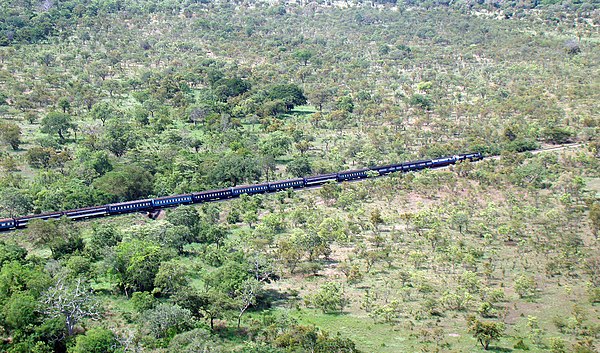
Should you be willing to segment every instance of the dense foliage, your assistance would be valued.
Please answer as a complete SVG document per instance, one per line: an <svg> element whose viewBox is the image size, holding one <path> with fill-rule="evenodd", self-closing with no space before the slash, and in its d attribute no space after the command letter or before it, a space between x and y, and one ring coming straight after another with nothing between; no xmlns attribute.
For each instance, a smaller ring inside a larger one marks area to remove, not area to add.
<svg viewBox="0 0 600 353"><path fill-rule="evenodd" d="M475 165L465 163L446 170L399 175L347 185L328 184L319 190L242 198L228 202L167 210L156 221L139 214L73 224L66 219L31 223L29 229L4 235L0 244L0 350L10 352L228 352L470 351L477 349L592 352L598 350L600 289L599 202L600 59L597 4L590 1L491 1L254 2L147 0L7 1L0 3L0 218L250 183L472 151L501 156ZM571 142L582 144L576 150L531 155L528 151Z"/></svg>

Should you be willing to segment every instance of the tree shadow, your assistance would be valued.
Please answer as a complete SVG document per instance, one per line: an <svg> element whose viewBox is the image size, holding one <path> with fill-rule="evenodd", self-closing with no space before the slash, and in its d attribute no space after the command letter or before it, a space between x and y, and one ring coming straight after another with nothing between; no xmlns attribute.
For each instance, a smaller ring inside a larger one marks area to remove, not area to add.
<svg viewBox="0 0 600 353"><path fill-rule="evenodd" d="M268 309L272 307L284 304L288 302L292 296L288 292L284 292L273 289L266 289L261 295L259 299L258 304L254 308L258 311Z"/></svg>
<svg viewBox="0 0 600 353"><path fill-rule="evenodd" d="M336 317L342 317L350 315L350 313L345 311L341 311L343 312L326 312L325 314L329 316Z"/></svg>
<svg viewBox="0 0 600 353"><path fill-rule="evenodd" d="M488 349L488 351L493 352L513 352L513 349L503 347L489 346Z"/></svg>
<svg viewBox="0 0 600 353"><path fill-rule="evenodd" d="M291 110L287 115L292 116L302 117L314 114L316 112L312 111L295 110Z"/></svg>

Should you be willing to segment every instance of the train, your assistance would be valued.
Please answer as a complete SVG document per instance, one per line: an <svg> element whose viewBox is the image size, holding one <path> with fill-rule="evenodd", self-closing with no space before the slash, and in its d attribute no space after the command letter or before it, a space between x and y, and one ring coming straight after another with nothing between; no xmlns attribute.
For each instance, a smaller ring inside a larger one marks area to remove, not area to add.
<svg viewBox="0 0 600 353"><path fill-rule="evenodd" d="M483 159L483 155L477 152L473 153L461 154L435 159L414 161L339 172L249 185L236 186L223 189L209 190L178 195L130 201L63 211L58 211L5 219L0 219L0 231L7 231L26 227L29 221L36 219L48 220L64 217L74 220L79 220L137 212L154 212L161 209L183 205L210 202L238 197L244 194L250 195L275 192L283 190L314 187L330 182L344 182L398 172L402 173L430 168L440 168L466 160L475 161Z"/></svg>

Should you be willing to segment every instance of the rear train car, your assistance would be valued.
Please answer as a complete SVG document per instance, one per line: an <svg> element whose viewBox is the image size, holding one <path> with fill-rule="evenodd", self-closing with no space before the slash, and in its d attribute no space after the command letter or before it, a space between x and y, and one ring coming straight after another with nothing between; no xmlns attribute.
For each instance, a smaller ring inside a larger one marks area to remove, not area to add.
<svg viewBox="0 0 600 353"><path fill-rule="evenodd" d="M7 219L0 219L0 231L4 231L9 230L16 228L16 223L15 219L11 218Z"/></svg>

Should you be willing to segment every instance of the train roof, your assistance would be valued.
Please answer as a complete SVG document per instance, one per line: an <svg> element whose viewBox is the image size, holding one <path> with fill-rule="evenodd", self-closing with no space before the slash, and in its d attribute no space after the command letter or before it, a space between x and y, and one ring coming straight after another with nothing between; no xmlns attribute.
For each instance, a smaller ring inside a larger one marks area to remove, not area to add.
<svg viewBox="0 0 600 353"><path fill-rule="evenodd" d="M372 169L368 168L363 168L361 169L347 170L339 172L340 173L345 173L360 172L369 171Z"/></svg>
<svg viewBox="0 0 600 353"><path fill-rule="evenodd" d="M294 178L292 179L281 180L270 182L269 183L269 184L274 183L282 183L287 182L302 181L305 179L301 178Z"/></svg>
<svg viewBox="0 0 600 353"><path fill-rule="evenodd" d="M154 200L160 200L171 199L181 197L192 197L192 196L191 192L190 194L183 194L171 196L165 196L154 198Z"/></svg>
<svg viewBox="0 0 600 353"><path fill-rule="evenodd" d="M94 206L82 208L72 209L64 211L64 213L78 212L81 211L92 210L104 208L108 207L108 205L102 205L98 206Z"/></svg>
<svg viewBox="0 0 600 353"><path fill-rule="evenodd" d="M230 188L226 188L222 189L206 190L203 191L191 193L193 194L191 195L204 194L216 192L225 192L230 191Z"/></svg>
<svg viewBox="0 0 600 353"><path fill-rule="evenodd" d="M267 182L263 183L255 184L237 185L232 188L234 189L241 188L252 187L263 186L267 186L270 184Z"/></svg>
<svg viewBox="0 0 600 353"><path fill-rule="evenodd" d="M308 176L307 178L326 177L331 176L336 176L337 174L337 172L335 172L331 173L321 174Z"/></svg>
<svg viewBox="0 0 600 353"><path fill-rule="evenodd" d="M407 162L401 163L404 165L409 165L421 163L433 161L430 159L426 160L420 160Z"/></svg>
<svg viewBox="0 0 600 353"><path fill-rule="evenodd" d="M15 217L16 220L27 218L39 218L48 216L61 215L65 212L61 211L52 211L54 212L49 212L37 214L28 215L19 217Z"/></svg>
<svg viewBox="0 0 600 353"><path fill-rule="evenodd" d="M13 221L14 221L14 218L7 218L3 219L0 219L0 222Z"/></svg>
<svg viewBox="0 0 600 353"><path fill-rule="evenodd" d="M115 206L126 205L142 203L146 202L150 202L153 200L151 199L142 199L144 200L139 200L129 201L117 203L113 203L107 206Z"/></svg>

